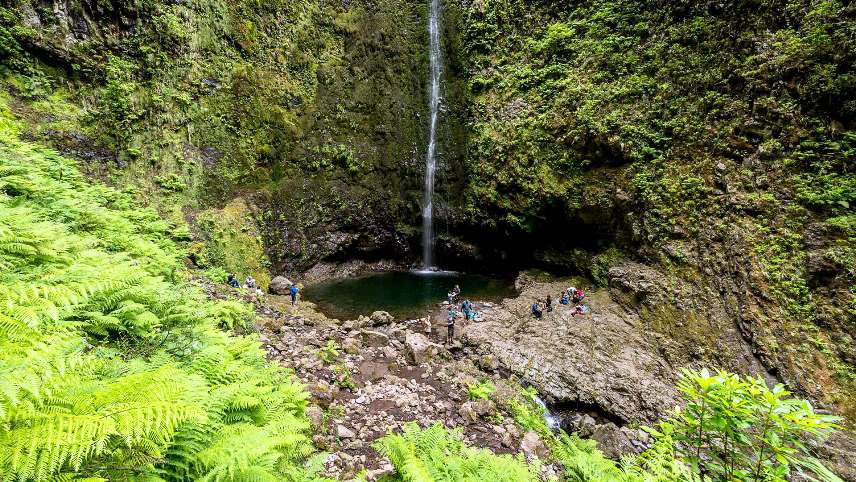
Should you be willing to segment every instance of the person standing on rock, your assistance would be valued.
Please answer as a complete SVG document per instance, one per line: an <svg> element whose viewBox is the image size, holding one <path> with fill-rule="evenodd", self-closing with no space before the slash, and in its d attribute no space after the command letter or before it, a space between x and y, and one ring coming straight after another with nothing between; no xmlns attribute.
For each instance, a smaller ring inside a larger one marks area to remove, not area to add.
<svg viewBox="0 0 856 482"><path fill-rule="evenodd" d="M450 306L447 317L447 336L446 343L451 344L453 340L454 334L454 329L456 314L454 308Z"/></svg>
<svg viewBox="0 0 856 482"><path fill-rule="evenodd" d="M291 305L296 307L297 303L297 299L299 290L297 286L294 284L292 284L289 291L291 298Z"/></svg>
<svg viewBox="0 0 856 482"><path fill-rule="evenodd" d="M543 313L541 309L537 300L535 300L532 305L531 308L531 315L537 319L541 319Z"/></svg>
<svg viewBox="0 0 856 482"><path fill-rule="evenodd" d="M552 298L550 294L548 294L546 298L545 303L546 311L548 312L552 312L553 310L552 302Z"/></svg>

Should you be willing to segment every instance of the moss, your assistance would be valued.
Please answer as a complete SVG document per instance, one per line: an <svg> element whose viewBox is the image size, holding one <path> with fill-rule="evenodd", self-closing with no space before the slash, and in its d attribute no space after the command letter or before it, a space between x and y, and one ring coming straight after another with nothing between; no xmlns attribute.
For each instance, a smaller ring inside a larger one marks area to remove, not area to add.
<svg viewBox="0 0 856 482"><path fill-rule="evenodd" d="M244 200L239 198L231 202L222 209L213 209L200 213L196 221L196 227L205 239L204 250L200 244L193 245L191 254L203 268L212 264L235 274L241 280L250 275L254 277L261 289L266 290L271 280L268 261L252 213Z"/></svg>

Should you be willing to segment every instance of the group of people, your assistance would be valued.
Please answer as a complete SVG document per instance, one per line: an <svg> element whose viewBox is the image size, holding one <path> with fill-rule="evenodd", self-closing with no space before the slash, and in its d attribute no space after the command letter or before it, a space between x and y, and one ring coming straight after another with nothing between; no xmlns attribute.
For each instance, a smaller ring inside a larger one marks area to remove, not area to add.
<svg viewBox="0 0 856 482"><path fill-rule="evenodd" d="M455 322L458 317L458 312L456 309L456 303L461 291L459 286L457 284L448 294L447 333L446 343L451 344L454 337ZM465 321L475 321L479 313L475 304L467 298L460 306L460 311Z"/></svg>
<svg viewBox="0 0 856 482"><path fill-rule="evenodd" d="M559 303L562 305L573 305L571 315L575 316L578 314L586 314L590 311L588 306L583 302L585 298L585 293L582 289L575 287L570 287L561 293ZM540 301L535 299L531 307L531 315L537 319L542 318L544 311L550 312L553 311L553 302L552 297L549 293L544 301L544 307L542 308Z"/></svg>
<svg viewBox="0 0 856 482"><path fill-rule="evenodd" d="M247 276L243 287L255 294L261 295L262 291L258 287L256 280L251 276ZM289 291L292 306L296 306L299 290L296 284L291 284ZM237 278L232 272L227 275L227 284L233 288L242 288L241 284Z"/></svg>

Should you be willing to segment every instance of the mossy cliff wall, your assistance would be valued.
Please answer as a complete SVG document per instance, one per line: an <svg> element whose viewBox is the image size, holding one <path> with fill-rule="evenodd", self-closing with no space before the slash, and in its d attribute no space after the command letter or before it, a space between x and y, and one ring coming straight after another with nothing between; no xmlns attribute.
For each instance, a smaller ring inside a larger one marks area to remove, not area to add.
<svg viewBox="0 0 856 482"><path fill-rule="evenodd" d="M186 216L203 209L220 208L236 196L245 198L264 239L274 271L306 268L324 257L406 255L419 211L423 150L426 125L424 4L407 0L331 2L282 0L269 2L214 0L121 2L35 1L15 0L0 9L0 34L6 87L15 95L18 114L32 122L32 137L52 143L67 153L90 159L90 171L123 186L132 186L172 216Z"/></svg>
<svg viewBox="0 0 856 482"><path fill-rule="evenodd" d="M678 309L645 308L654 328L669 336L698 324L699 313L711 326L713 337L735 326L769 372L855 415L856 257L856 54L856 7L844 1L780 1L674 2L645 0L504 2L479 0L455 2L459 50L456 59L467 102L467 183L445 246L450 253L485 259L500 257L563 271L583 270L601 283L636 291L638 305L648 289L689 284L714 295L690 299L669 291L647 294ZM662 282L651 286L624 286L622 270L612 270L622 258L656 267ZM710 357L688 354L688 360L702 363Z"/></svg>

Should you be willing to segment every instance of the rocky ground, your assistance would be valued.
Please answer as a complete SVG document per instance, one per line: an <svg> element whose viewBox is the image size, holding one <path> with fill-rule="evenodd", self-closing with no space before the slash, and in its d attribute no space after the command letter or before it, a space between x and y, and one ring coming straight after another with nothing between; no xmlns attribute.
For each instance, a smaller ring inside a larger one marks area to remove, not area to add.
<svg viewBox="0 0 856 482"><path fill-rule="evenodd" d="M742 371L769 376L749 351L727 337L699 344L666 336L648 326L645 316L640 316L640 299L666 290L644 272L627 267L611 271L611 288L589 290L587 299L593 313L573 316L569 307L558 304L539 321L529 316L529 305L551 293L555 301L566 286L587 286L583 279L557 279L529 273L517 278L519 296L495 304L478 302L482 321L457 324L459 337L452 346L444 346L445 316L441 305L430 319L398 320L381 311L349 321L330 320L307 301L293 309L286 297L271 295L250 298L260 315L259 331L271 358L294 370L313 395L308 412L315 429L314 442L319 449L328 451L327 474L347 479L365 468L371 481L392 468L371 446L375 440L413 420L424 427L436 422L461 430L468 444L502 453L523 452L527 457L544 450L534 433L524 433L503 409L504 401L519 394L522 386L532 386L543 396L565 430L596 439L602 451L613 458L645 449L649 439L639 427L654 422L680 401L673 384L680 366L693 365L694 351L717 349ZM854 480L853 439L844 434L822 449L845 480ZM470 400L468 386L488 379L498 388L491 400Z"/></svg>
<svg viewBox="0 0 856 482"><path fill-rule="evenodd" d="M546 449L534 433L524 433L507 413L503 414L492 400L470 400L467 386L489 378L498 390L491 398L498 400L514 397L521 389L514 380L504 378L496 372L497 365L488 357L473 358L471 350L458 343L448 347L441 344L445 333L428 318L398 321L385 312L376 312L370 316L342 322L324 317L310 302L302 302L294 309L284 295L244 296L254 303L260 316L260 337L272 359L293 370L311 392L310 406L307 411L315 430L314 443L321 450L330 452L326 464L327 474L345 480L365 469L372 481L393 467L370 446L375 440L411 421L426 427L438 421L448 427L461 429L465 440L473 446L487 448L497 453L522 453L531 456ZM224 296L220 288L208 286L213 296Z"/></svg>

